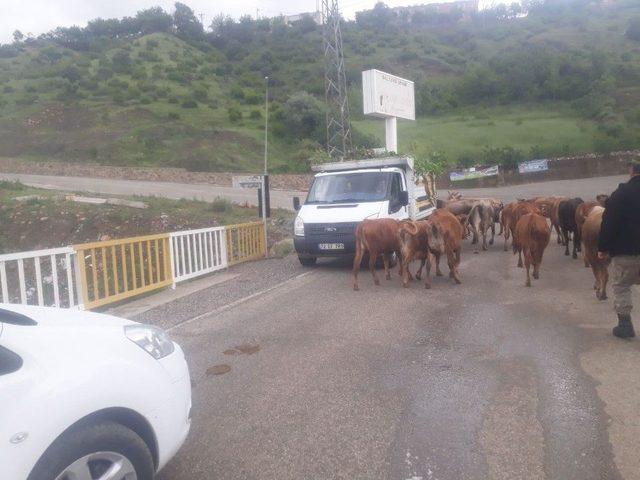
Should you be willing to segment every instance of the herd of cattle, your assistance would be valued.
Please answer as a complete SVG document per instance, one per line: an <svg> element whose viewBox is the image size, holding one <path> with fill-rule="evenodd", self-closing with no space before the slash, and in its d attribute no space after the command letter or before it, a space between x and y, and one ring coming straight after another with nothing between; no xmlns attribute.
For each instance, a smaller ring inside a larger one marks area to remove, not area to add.
<svg viewBox="0 0 640 480"><path fill-rule="evenodd" d="M370 268L375 284L380 285L375 266L377 259L382 256L386 278L391 279L389 267L394 253L399 260L399 271L405 288L412 278L409 266L413 260L420 260L421 264L414 277L420 281L425 268L425 288L431 288L431 266L435 259L436 276L441 276L440 257L446 255L450 276L457 284L461 283L458 269L461 257L462 241L471 234L475 253L479 253L479 247L487 251L487 243L494 244L497 223L500 227L499 235L504 235L504 250L508 251L508 243L511 238L513 253L518 253L518 266L526 268L526 286L531 287L531 268L534 279L538 279L544 251L549 244L552 228L557 232L557 243L565 246L565 255L570 255L569 247L572 242L572 255L575 260L578 252L583 252L584 264L591 267L595 278L594 288L598 299L606 299L606 287L608 279L608 259L598 259L598 240L604 207L608 195L598 195L594 201L585 202L580 198L554 197L539 197L523 199L504 205L500 200L491 198L463 198L459 192L450 192L447 200L438 200L437 208L428 219L419 221L386 219L365 220L356 228L356 253L353 265L353 289L359 290L358 275L363 257L368 254Z"/></svg>

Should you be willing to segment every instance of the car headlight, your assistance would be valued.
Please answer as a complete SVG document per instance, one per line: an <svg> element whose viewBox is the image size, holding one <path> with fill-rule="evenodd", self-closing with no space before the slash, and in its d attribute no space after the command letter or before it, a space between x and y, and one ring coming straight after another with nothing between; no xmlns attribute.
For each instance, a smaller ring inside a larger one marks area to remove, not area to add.
<svg viewBox="0 0 640 480"><path fill-rule="evenodd" d="M128 325L124 327L124 332L127 338L136 344L156 359L158 360L171 354L174 350L174 345L167 333L163 330L154 326L148 325L137 324L135 325Z"/></svg>
<svg viewBox="0 0 640 480"><path fill-rule="evenodd" d="M304 236L304 223L300 216L297 216L294 223L294 235L297 236Z"/></svg>

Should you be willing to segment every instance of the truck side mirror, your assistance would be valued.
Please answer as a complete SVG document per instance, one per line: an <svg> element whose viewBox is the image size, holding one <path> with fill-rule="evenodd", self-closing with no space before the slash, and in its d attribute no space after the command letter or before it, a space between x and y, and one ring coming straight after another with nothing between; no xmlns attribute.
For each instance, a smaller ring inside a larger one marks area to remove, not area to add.
<svg viewBox="0 0 640 480"><path fill-rule="evenodd" d="M293 207L295 211L299 211L300 209L300 198L296 196L294 197L293 198Z"/></svg>
<svg viewBox="0 0 640 480"><path fill-rule="evenodd" d="M409 198L408 191L403 191L399 192L398 200L401 206L407 206L409 203Z"/></svg>

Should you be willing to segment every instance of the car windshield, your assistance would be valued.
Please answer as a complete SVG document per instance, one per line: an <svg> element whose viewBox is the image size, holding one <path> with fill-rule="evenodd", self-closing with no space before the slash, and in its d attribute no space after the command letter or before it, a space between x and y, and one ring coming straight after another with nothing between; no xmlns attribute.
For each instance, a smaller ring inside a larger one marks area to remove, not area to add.
<svg viewBox="0 0 640 480"><path fill-rule="evenodd" d="M316 178L310 190L306 203L310 204L331 203L356 202L372 202L385 200L388 196L389 188L391 181L392 174L388 172L359 172L320 176Z"/></svg>

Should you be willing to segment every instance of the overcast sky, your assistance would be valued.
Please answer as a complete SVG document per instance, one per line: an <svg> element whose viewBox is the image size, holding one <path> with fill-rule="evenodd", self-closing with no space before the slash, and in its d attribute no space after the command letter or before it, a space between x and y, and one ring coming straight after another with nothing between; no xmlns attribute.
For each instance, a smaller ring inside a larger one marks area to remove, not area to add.
<svg viewBox="0 0 640 480"><path fill-rule="evenodd" d="M0 43L9 43L12 39L12 33L17 29L26 34L38 35L60 26L85 25L90 20L97 18L110 18L136 15L137 11L154 6L159 6L172 13L175 0L0 0ZM257 8L260 16L276 16L280 14L291 14L316 10L316 0L182 0L198 14L203 14L205 27L209 25L213 16L223 12L236 18L244 14L249 14L255 17ZM341 11L348 18L355 18L355 12L372 8L377 0L345 0L340 2ZM388 6L398 6L429 3L446 2L451 0L384 0Z"/></svg>

